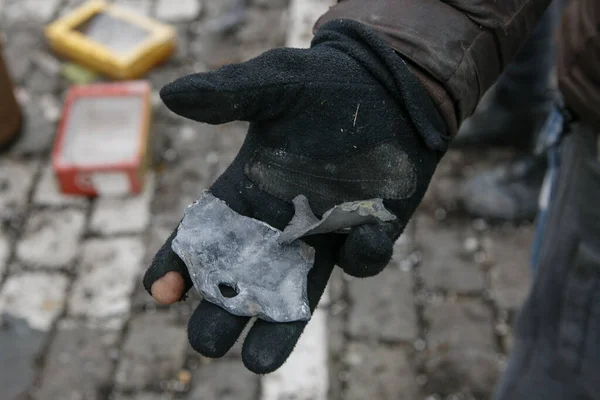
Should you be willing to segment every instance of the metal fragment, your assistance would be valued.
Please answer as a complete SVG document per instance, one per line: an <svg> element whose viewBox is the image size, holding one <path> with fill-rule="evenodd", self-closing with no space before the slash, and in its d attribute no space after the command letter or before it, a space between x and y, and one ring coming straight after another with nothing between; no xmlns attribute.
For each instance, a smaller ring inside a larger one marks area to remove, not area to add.
<svg viewBox="0 0 600 400"><path fill-rule="evenodd" d="M206 191L199 199L187 208L175 238L172 243L172 248L186 264L195 288L203 295L206 300L223 308L232 314L240 316L256 317L273 322L289 322L301 320L309 320L311 316L307 295L307 275L314 262L315 252L313 248L300 241L287 245L282 245L277 242L281 232L263 222L238 214L223 201Z"/></svg>
<svg viewBox="0 0 600 400"><path fill-rule="evenodd" d="M300 238L311 235L335 232L342 233L347 233L349 228L361 225L382 222L393 221L396 217L387 210L384 205L382 199L375 199L342 203L325 212L320 221L314 214L311 209L307 198L303 195L299 195L292 200L295 208L295 215L289 224L284 230L279 238L279 242L283 244L289 244Z"/></svg>

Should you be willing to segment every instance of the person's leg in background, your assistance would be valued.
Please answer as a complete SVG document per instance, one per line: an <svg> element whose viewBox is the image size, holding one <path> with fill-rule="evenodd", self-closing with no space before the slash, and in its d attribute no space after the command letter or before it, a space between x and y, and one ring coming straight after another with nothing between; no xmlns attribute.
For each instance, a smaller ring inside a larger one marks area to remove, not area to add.
<svg viewBox="0 0 600 400"><path fill-rule="evenodd" d="M475 113L463 123L453 144L454 148L463 147L478 147L507 146L516 148L520 154L513 162L479 174L464 186L461 197L464 208L473 216L495 219L515 220L535 218L537 207L537 199L546 168L546 158L533 155L533 148L538 133L546 121L555 93L555 86L552 79L556 55L553 34L560 18L563 0L555 0L515 59L507 68L496 83L483 98Z"/></svg>
<svg viewBox="0 0 600 400"><path fill-rule="evenodd" d="M537 233L542 235L539 255L534 261L537 265L533 286L526 302L519 314L514 331L515 343L510 356L508 366L498 387L494 399L499 400L531 400L600 399L600 293L600 176L600 138L597 131L584 123L577 123L572 128L572 132L563 138L560 150L558 175L549 183L556 185L548 191L551 195L545 228Z"/></svg>

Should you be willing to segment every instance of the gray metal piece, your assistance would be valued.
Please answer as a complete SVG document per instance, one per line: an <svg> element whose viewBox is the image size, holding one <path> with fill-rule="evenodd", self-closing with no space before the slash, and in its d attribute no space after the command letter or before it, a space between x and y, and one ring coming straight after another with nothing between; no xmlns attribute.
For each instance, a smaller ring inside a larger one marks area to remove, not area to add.
<svg viewBox="0 0 600 400"><path fill-rule="evenodd" d="M278 239L280 244L289 244L300 238L311 235L335 232L342 233L347 233L351 227L367 224L392 221L397 218L385 208L382 199L375 199L343 203L325 212L320 221L314 214L311 209L307 198L303 195L299 195L292 200L295 207L295 215Z"/></svg>
<svg viewBox="0 0 600 400"><path fill-rule="evenodd" d="M311 315L307 297L307 275L314 262L315 252L313 248L300 241L285 245L277 243L281 232L265 223L239 214L229 208L225 202L205 191L201 197L187 208L175 238L172 243L172 249L186 264L195 288L201 293L206 300L223 308L232 314L240 316L256 317L273 322L289 322L310 319ZM220 290L219 285L225 285L235 290L235 296L229 297Z"/></svg>

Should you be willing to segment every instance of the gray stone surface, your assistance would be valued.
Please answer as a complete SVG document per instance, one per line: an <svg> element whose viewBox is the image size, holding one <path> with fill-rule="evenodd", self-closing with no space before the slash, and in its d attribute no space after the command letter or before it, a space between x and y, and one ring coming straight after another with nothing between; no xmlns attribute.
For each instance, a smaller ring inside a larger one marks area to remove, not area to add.
<svg viewBox="0 0 600 400"><path fill-rule="evenodd" d="M144 231L150 222L151 217L148 211L154 192L154 178L153 174L149 174L146 179L143 192L137 195L120 198L100 198L95 202L91 217L90 226L90 231L103 236L109 236L117 234L130 233L140 233Z"/></svg>
<svg viewBox="0 0 600 400"><path fill-rule="evenodd" d="M77 254L80 240L84 230L85 218L84 212L79 210L65 210L63 211L44 211L33 213L27 221L25 229L17 246L17 258L23 264L37 268L66 268L73 262Z"/></svg>
<svg viewBox="0 0 600 400"><path fill-rule="evenodd" d="M159 211L154 215L153 222L160 225L172 228L176 227L181 219L185 208L199 197L204 189L208 188L212 180L212 172L210 168L206 168L206 156L197 155L192 158L187 158L178 163L158 177L156 190L157 195L154 201L153 208ZM177 196L170 195L177 192Z"/></svg>
<svg viewBox="0 0 600 400"><path fill-rule="evenodd" d="M22 212L25 208L38 166L38 163L34 161L24 161L2 157L0 160L0 219L8 218L12 217L15 212Z"/></svg>
<svg viewBox="0 0 600 400"><path fill-rule="evenodd" d="M491 294L497 305L501 308L515 311L519 308L525 299L529 287L531 283L531 269L530 260L534 226L516 228L508 226L504 228L495 229L485 236L484 241L487 256L493 266L490 273L491 279Z"/></svg>
<svg viewBox="0 0 600 400"><path fill-rule="evenodd" d="M191 21L197 18L202 8L202 2L199 0L179 0L175 2L168 0L157 0L155 12L155 16L160 20L171 22Z"/></svg>
<svg viewBox="0 0 600 400"><path fill-rule="evenodd" d="M111 400L173 400L176 398L172 394L168 393L139 392L137 393L128 394L122 393L117 393L112 396Z"/></svg>
<svg viewBox="0 0 600 400"><path fill-rule="evenodd" d="M480 267L473 258L478 241L473 232L469 232L465 225L450 226L439 223L427 216L421 215L417 221L417 238L422 255L420 266L421 275L427 287L431 289L439 289L458 293L481 292L484 287L484 273Z"/></svg>
<svg viewBox="0 0 600 400"><path fill-rule="evenodd" d="M150 387L156 387L162 381L173 379L178 371L183 367L185 353L188 345L185 325L175 319L173 313L163 312L141 314L132 319L123 347L116 373L116 383L120 389L140 389Z"/></svg>
<svg viewBox="0 0 600 400"><path fill-rule="evenodd" d="M355 338L371 339L387 341L411 341L417 338L417 320L412 293L412 277L410 273L402 271L396 268L388 267L381 273L373 278L363 279L352 279L349 284L349 294L351 306L349 313L349 322L348 333Z"/></svg>
<svg viewBox="0 0 600 400"><path fill-rule="evenodd" d="M42 165L41 169L42 169L40 180L36 186L33 197L33 202L38 205L54 207L73 206L84 208L89 204L89 200L85 197L68 195L62 193L58 185L54 172L50 163Z"/></svg>
<svg viewBox="0 0 600 400"><path fill-rule="evenodd" d="M90 321L102 325L109 321L119 326L127 320L131 307L131 296L136 283L142 272L142 264L144 253L144 247L142 242L139 238L131 237L122 237L104 240L98 239L87 240L83 245L81 259L75 270L77 277L72 288L69 303L69 315L77 317L83 317Z"/></svg>
<svg viewBox="0 0 600 400"><path fill-rule="evenodd" d="M47 337L47 333L33 328L28 324L26 320L5 315L0 314L0 398L10 400L17 398L17 396L26 392L33 382L36 374L36 361L41 354L43 344Z"/></svg>
<svg viewBox="0 0 600 400"><path fill-rule="evenodd" d="M201 365L197 370L193 372L190 392L184 399L191 400L201 399L204 400L253 400L258 398L257 395L259 387L259 377L245 369L239 360L221 360L214 363Z"/></svg>
<svg viewBox="0 0 600 400"><path fill-rule="evenodd" d="M11 152L17 155L23 155L27 156L36 155L41 155L49 152L56 132L56 124L47 117L43 106L37 100L33 99L24 104L23 111L25 121L23 125L23 134ZM33 93L31 96L35 96Z"/></svg>
<svg viewBox="0 0 600 400"><path fill-rule="evenodd" d="M346 390L342 398L346 400L363 400L367 399L390 400L412 400L417 398L418 388L416 382L415 375L410 366L407 350L401 347L397 348L358 342L351 342L345 359L348 365L348 377Z"/></svg>
<svg viewBox="0 0 600 400"><path fill-rule="evenodd" d="M50 399L74 399L99 400L103 398L102 394L106 387L110 387L113 367L113 359L118 352L117 344L119 336L117 332L98 329L91 329L72 321L61 321L48 350L39 385L34 389L34 398L39 400Z"/></svg>
<svg viewBox="0 0 600 400"><path fill-rule="evenodd" d="M449 394L462 391L468 391L478 396L485 398L489 395L498 376L499 368L498 357L495 351L492 313L481 301L473 300L462 300L457 302L446 302L430 305L426 308L425 317L428 324L427 338L428 346L428 352L425 364L425 370L428 375L427 389L433 393Z"/></svg>
<svg viewBox="0 0 600 400"><path fill-rule="evenodd" d="M60 274L52 274L40 272L28 272L10 275L0 290L0 314L10 315L16 318L24 319L32 329L46 332L50 330L54 322L63 311L65 307L68 282L67 278Z"/></svg>
<svg viewBox="0 0 600 400"><path fill-rule="evenodd" d="M46 106L32 93L27 93L23 96L30 98L23 104L23 112L25 120L23 127L22 136L10 152L19 156L41 156L49 152L56 132L56 126L55 121L52 121L45 109Z"/></svg>
<svg viewBox="0 0 600 400"><path fill-rule="evenodd" d="M42 26L37 22L26 18L18 18L15 16L9 16L9 9L5 7L3 15L8 18L3 30L6 35L7 39L4 51L4 55L11 75L16 83L21 83L31 69L32 63L32 51L42 46ZM23 48L29 49L27 52L22 51Z"/></svg>
<svg viewBox="0 0 600 400"><path fill-rule="evenodd" d="M119 6L124 8L146 16L150 16L152 12L152 8L154 4L154 0L113 0L113 2Z"/></svg>
<svg viewBox="0 0 600 400"><path fill-rule="evenodd" d="M7 269L10 252L11 243L10 239L8 235L4 230L5 229L0 228L0 282L4 274Z"/></svg>
<svg viewBox="0 0 600 400"><path fill-rule="evenodd" d="M52 18L57 11L62 0L20 0L22 1L12 2L12 11L10 5L7 12L13 12L13 18L33 19L40 23L47 22Z"/></svg>

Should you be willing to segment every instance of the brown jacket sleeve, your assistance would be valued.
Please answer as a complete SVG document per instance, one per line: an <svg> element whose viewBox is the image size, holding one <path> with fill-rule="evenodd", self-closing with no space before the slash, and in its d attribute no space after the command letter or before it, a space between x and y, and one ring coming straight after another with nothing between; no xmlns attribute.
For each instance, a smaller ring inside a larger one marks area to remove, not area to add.
<svg viewBox="0 0 600 400"><path fill-rule="evenodd" d="M558 32L558 50L557 73L560 90L564 97L567 105L583 120L600 130L600 0L571 0L563 11L561 25Z"/></svg>
<svg viewBox="0 0 600 400"><path fill-rule="evenodd" d="M316 23L315 29L332 19L354 19L377 30L390 44L399 53L409 62L411 69L429 92L446 122L450 133L455 134L460 123L473 112L480 98L499 76L503 68L512 60L551 0L341 0Z"/></svg>

